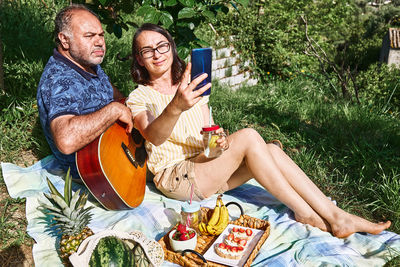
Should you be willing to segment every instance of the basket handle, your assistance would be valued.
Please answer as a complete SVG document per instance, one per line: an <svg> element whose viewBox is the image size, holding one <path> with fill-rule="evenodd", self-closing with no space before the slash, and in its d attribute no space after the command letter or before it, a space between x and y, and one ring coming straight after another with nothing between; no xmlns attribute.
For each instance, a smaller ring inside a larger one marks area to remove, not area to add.
<svg viewBox="0 0 400 267"><path fill-rule="evenodd" d="M244 216L244 212L242 207L239 203L235 202L228 202L228 203L224 205L227 207L232 204L238 206L240 210L242 216L243 214Z"/></svg>
<svg viewBox="0 0 400 267"><path fill-rule="evenodd" d="M183 256L184 256L186 252L191 252L195 254L205 263L207 263L207 260L198 252L194 250L190 249L186 249L182 251L181 254Z"/></svg>

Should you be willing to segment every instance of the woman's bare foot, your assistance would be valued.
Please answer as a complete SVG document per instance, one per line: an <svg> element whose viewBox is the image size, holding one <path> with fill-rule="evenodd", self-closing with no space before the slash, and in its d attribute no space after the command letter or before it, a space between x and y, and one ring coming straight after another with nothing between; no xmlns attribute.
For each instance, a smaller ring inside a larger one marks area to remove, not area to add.
<svg viewBox="0 0 400 267"><path fill-rule="evenodd" d="M316 227L323 231L328 232L332 231L331 230L331 228L328 222L323 219L317 214L313 215L315 216L311 216L305 217L306 216L301 216L295 213L295 219L296 221L304 224L308 224L312 226Z"/></svg>
<svg viewBox="0 0 400 267"><path fill-rule="evenodd" d="M331 225L332 233L333 235L339 238L345 238L356 232L364 232L372 234L378 234L390 227L391 223L390 221L384 222L374 223L355 215L347 213L344 213L343 216L338 217Z"/></svg>

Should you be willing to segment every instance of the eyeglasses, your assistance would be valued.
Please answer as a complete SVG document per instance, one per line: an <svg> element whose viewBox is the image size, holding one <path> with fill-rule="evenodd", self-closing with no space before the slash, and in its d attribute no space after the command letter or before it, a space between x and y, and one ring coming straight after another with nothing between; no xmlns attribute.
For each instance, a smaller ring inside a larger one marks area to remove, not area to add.
<svg viewBox="0 0 400 267"><path fill-rule="evenodd" d="M145 48L138 53L145 59L150 58L154 56L155 52L156 51L161 54L162 54L166 53L170 51L170 43L166 42L161 44L155 48Z"/></svg>

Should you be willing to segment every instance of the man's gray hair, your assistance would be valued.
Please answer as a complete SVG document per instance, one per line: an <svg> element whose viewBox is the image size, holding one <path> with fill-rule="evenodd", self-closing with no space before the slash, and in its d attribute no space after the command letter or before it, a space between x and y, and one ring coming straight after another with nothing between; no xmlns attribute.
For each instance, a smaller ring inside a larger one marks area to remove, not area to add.
<svg viewBox="0 0 400 267"><path fill-rule="evenodd" d="M79 10L87 11L88 12L92 14L100 20L97 14L95 13L85 6L80 4L73 4L71 5L66 7L59 11L56 16L55 21L54 37L57 46L61 45L61 41L59 40L58 35L61 32L70 32L70 25L72 18L73 12Z"/></svg>

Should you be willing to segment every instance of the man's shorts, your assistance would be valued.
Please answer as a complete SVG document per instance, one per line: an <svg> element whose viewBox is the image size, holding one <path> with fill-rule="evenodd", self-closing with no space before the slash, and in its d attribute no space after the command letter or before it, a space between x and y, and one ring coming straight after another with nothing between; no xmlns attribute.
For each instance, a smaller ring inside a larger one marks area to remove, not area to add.
<svg viewBox="0 0 400 267"><path fill-rule="evenodd" d="M185 160L175 165L165 169L159 172L154 176L153 180L158 190L159 190L167 197L183 201L190 200L191 190L192 183L194 188L192 200L197 201L202 201L205 197L200 191L196 183L195 179L194 162L189 160ZM223 193L223 190L218 190L217 194L218 193Z"/></svg>

